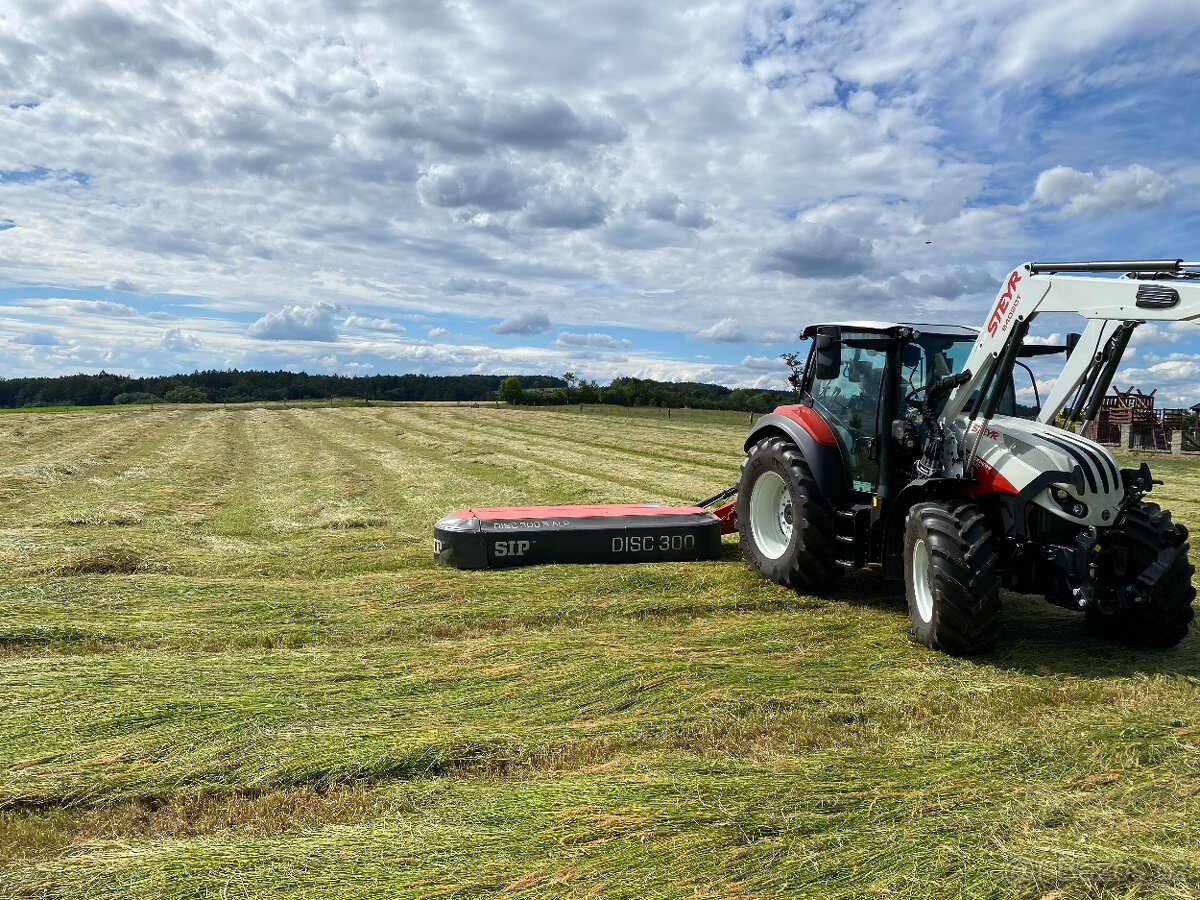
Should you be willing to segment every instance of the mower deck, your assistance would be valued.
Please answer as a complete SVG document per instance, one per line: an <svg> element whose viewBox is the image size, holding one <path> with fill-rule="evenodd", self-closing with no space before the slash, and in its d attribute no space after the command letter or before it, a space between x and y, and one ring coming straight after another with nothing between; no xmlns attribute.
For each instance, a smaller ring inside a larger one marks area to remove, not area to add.
<svg viewBox="0 0 1200 900"><path fill-rule="evenodd" d="M607 563L710 560L719 554L723 520L702 506L671 507L654 504L587 505L471 508L457 510L435 523L434 560L462 569L502 568L553 563Z"/></svg>

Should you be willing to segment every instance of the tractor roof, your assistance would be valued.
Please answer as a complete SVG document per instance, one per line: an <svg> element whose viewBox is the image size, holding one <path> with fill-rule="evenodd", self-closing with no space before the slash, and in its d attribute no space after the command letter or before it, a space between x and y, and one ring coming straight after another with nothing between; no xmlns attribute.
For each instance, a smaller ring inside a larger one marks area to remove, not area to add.
<svg viewBox="0 0 1200 900"><path fill-rule="evenodd" d="M904 323L880 321L848 321L844 322L812 324L806 327L800 337L811 338L819 328L835 325L843 329L851 330L896 333L903 329L913 329L925 334L934 334L957 338L975 339L979 332L978 328L959 325L924 323Z"/></svg>

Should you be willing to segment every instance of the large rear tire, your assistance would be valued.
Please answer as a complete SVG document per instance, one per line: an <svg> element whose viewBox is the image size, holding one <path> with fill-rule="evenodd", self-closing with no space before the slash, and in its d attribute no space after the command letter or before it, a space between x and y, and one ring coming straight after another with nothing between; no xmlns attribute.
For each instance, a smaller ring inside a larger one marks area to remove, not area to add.
<svg viewBox="0 0 1200 900"><path fill-rule="evenodd" d="M910 511L905 530L905 575L906 593L914 638L928 648L960 656L984 652L995 644L1000 630L1000 587L999 560L993 535L981 510L973 503L962 501L921 503Z"/></svg>
<svg viewBox="0 0 1200 900"><path fill-rule="evenodd" d="M1146 599L1130 607L1106 613L1096 608L1088 608L1086 622L1097 634L1134 647L1165 649L1175 646L1186 636L1194 616L1193 603L1197 592L1191 581L1195 570L1188 557L1187 529L1172 523L1171 515L1154 503L1143 501L1128 508L1120 527L1125 537L1128 554L1128 569L1135 577L1156 561L1163 547L1177 547L1177 554L1148 591Z"/></svg>
<svg viewBox="0 0 1200 900"><path fill-rule="evenodd" d="M840 580L845 571L834 562L835 547L831 506L820 491L802 454L794 444L781 437L766 437L751 448L743 465L736 508L741 551L747 562L766 579L795 589L819 592L833 588Z"/></svg>

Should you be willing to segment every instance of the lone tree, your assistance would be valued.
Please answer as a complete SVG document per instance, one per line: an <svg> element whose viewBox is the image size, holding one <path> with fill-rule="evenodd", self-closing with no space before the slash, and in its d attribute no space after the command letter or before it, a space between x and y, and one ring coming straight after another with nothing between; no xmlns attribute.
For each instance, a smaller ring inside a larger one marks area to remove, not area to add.
<svg viewBox="0 0 1200 900"><path fill-rule="evenodd" d="M515 405L522 403L524 399L524 391L518 377L513 374L504 378L500 383L497 394L499 400Z"/></svg>

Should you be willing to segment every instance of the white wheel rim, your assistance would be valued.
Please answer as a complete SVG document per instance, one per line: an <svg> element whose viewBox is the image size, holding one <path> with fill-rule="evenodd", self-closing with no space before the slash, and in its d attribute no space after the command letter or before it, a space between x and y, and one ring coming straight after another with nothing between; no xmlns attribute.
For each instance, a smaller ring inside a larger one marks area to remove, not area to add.
<svg viewBox="0 0 1200 900"><path fill-rule="evenodd" d="M766 471L756 480L751 490L750 505L750 526L755 543L760 552L769 559L778 559L784 555L791 542L793 531L793 512L790 492L784 479L776 472Z"/></svg>
<svg viewBox="0 0 1200 900"><path fill-rule="evenodd" d="M930 564L929 553L924 539L917 541L913 548L911 564L911 574L918 615L923 623L930 623L933 615L933 593L930 578Z"/></svg>

